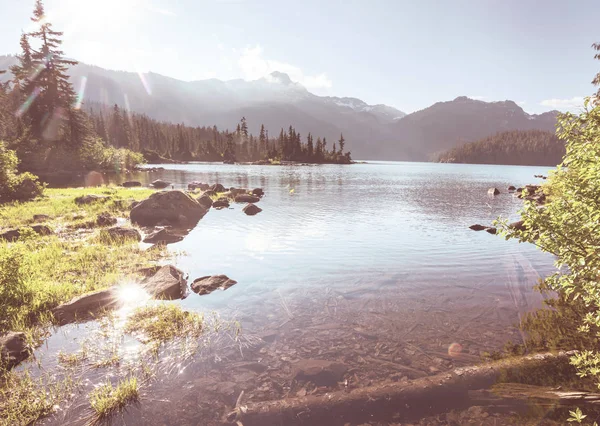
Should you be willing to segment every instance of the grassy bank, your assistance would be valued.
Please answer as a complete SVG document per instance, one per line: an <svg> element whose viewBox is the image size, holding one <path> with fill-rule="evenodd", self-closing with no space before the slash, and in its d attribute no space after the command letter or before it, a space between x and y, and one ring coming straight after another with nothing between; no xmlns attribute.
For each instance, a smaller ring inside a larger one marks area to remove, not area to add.
<svg viewBox="0 0 600 426"><path fill-rule="evenodd" d="M46 191L46 196L29 202L7 204L0 207L0 228L6 229L25 226L33 222L33 215L46 215L50 218L43 222L55 231L54 235L42 236L25 231L19 240L10 243L0 239L0 304L4 307L0 312L0 334L9 330L22 331L31 331L38 325L52 319L49 311L58 305L84 293L109 287L136 273L140 268L148 266L163 255L162 251L145 251L139 248L137 242L125 241L118 244L107 244L97 237L100 231L86 228L84 233L76 230L84 222L93 224L97 213L108 212L117 217L128 217L130 201L144 199L154 191L103 187L90 189L51 189ZM77 197L89 194L107 196L103 200L81 205L74 203Z"/></svg>

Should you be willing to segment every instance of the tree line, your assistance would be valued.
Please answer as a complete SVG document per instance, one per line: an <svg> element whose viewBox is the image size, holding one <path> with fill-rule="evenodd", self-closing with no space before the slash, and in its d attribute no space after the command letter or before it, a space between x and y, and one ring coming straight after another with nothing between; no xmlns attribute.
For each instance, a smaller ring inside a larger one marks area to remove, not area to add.
<svg viewBox="0 0 600 426"><path fill-rule="evenodd" d="M560 163L565 153L565 144L554 133L538 130L513 130L498 133L476 142L469 143L453 148L439 156L438 161L452 163L491 164L526 165L555 166Z"/></svg>
<svg viewBox="0 0 600 426"><path fill-rule="evenodd" d="M62 43L62 32L56 31L46 18L42 0L36 0L33 15L34 31L22 34L20 39L21 53L17 55L18 63L10 69L14 77L8 82L0 85L0 140L7 151L15 151L20 163L19 169L38 173L59 170L129 169L145 160L141 153L150 161L165 159L211 161L295 161L325 163L351 163L350 153L345 151L344 135L329 149L325 138L314 139L310 133L304 140L292 126L271 138L263 125L258 136L249 134L246 119L242 118L234 131L222 130L212 127L196 127L158 121L123 109L117 105L109 106L98 104L84 105L80 94L75 91L69 79L68 70L78 62L66 58L60 47Z"/></svg>
<svg viewBox="0 0 600 426"><path fill-rule="evenodd" d="M151 118L146 115L128 111L115 104L111 107L91 102L86 108L90 116L93 128L98 137L113 146L142 152L149 161L168 159L183 161L199 161L254 162L264 160L321 163L351 163L350 152L345 151L345 140L342 134L329 150L326 138L314 137L309 133L304 141L299 133L290 125L287 130L281 129L277 137L270 137L267 129L262 124L258 136L249 133L247 120L243 116L234 131L221 130L214 126L191 126L160 121Z"/></svg>

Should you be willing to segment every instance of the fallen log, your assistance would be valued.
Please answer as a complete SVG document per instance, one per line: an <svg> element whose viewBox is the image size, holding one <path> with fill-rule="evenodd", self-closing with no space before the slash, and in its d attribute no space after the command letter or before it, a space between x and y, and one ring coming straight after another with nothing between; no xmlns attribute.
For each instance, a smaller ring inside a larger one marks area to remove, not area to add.
<svg viewBox="0 0 600 426"><path fill-rule="evenodd" d="M568 361L573 352L562 352L558 354L541 354L503 360L494 363L456 369L449 372L405 382L390 383L347 390L335 391L318 396L312 395L281 400L242 404L239 399L235 410L226 415L224 422L246 426L273 425L295 426L293 425L331 426L372 421L385 421L393 418L397 422L413 421L428 416L454 409L466 408L472 405L470 400L469 391L487 389L502 381L515 381L520 377L538 376L543 369L558 364L570 367Z"/></svg>

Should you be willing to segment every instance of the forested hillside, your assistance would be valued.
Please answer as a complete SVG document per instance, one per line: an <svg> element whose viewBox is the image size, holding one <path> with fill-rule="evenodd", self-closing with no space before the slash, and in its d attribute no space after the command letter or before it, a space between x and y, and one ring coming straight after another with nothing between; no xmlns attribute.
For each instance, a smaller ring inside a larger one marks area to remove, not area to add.
<svg viewBox="0 0 600 426"><path fill-rule="evenodd" d="M342 134L329 150L326 138L315 138L309 133L304 140L292 125L285 130L281 128L275 137L271 137L264 125L260 126L259 136L249 134L247 121L243 116L234 131L220 130L216 127L196 127L157 121L144 114L139 114L121 109L117 104L112 107L91 103L88 108L91 122L95 133L104 141L115 147L143 152L148 161L159 161L163 158L185 161L224 161L253 162L263 160L308 162L317 163L351 163L350 152L345 151L345 141Z"/></svg>
<svg viewBox="0 0 600 426"><path fill-rule="evenodd" d="M451 163L494 164L527 165L555 166L561 162L565 152L565 144L553 133L537 130L513 130L499 133L476 142L468 143L452 149L441 155L437 161Z"/></svg>

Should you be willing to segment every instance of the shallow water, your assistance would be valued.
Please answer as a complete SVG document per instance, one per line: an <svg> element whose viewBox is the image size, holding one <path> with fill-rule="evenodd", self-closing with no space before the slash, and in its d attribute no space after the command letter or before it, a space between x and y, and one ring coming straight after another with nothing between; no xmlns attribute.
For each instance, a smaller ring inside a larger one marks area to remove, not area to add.
<svg viewBox="0 0 600 426"><path fill-rule="evenodd" d="M476 222L486 225L499 216L515 219L521 201L506 192L506 188L536 182L532 175L548 173L545 167L375 162L369 164L302 166L256 166L209 164L162 165L166 170L126 176L147 183L158 178L173 182L176 188L186 188L188 182L197 181L249 188L262 187L266 194L259 204L263 212L251 218L242 213L242 205L233 204L231 209L209 212L182 242L170 246L178 255L176 264L193 278L222 273L240 282L226 291L203 296L192 294L180 303L188 309L206 312L216 311L222 318L239 320L246 335L258 338L252 347L218 349L150 384L140 405L116 420L116 424L213 424L226 406L232 408L243 389L245 403L328 391L293 380L295 362L301 359L322 359L343 362L350 368L343 386L350 388L385 380L404 380L420 377L478 361L482 352L501 348L505 341L519 342L521 337L516 327L521 314L541 306L541 297L531 290L539 277L551 273L553 259L530 246L467 228ZM53 351L81 336L86 326L72 327L49 339L45 357L51 360ZM57 424L81 424L86 409L80 400L49 422ZM495 186L503 193L494 197L487 196L487 188ZM452 343L459 343L460 353L447 351Z"/></svg>

